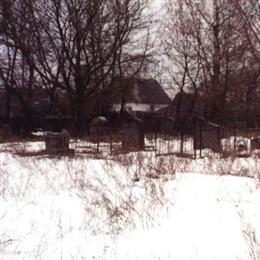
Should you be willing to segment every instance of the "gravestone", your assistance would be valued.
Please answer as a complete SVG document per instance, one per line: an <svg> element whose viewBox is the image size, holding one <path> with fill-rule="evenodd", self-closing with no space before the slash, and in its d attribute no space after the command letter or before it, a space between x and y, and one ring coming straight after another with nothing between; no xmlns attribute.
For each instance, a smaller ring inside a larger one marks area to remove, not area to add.
<svg viewBox="0 0 260 260"><path fill-rule="evenodd" d="M108 134L110 129L109 124L109 122L105 117L101 116L97 116L92 119L90 123L90 134L93 136L100 135L104 135Z"/></svg>
<svg viewBox="0 0 260 260"><path fill-rule="evenodd" d="M256 138L251 139L250 143L251 151L256 150L260 150L260 137Z"/></svg>
<svg viewBox="0 0 260 260"><path fill-rule="evenodd" d="M138 118L131 118L124 122L122 128L122 148L125 150L143 150L145 146L144 137L145 136L144 131L144 125L143 121Z"/></svg>
<svg viewBox="0 0 260 260"><path fill-rule="evenodd" d="M69 147L70 140L70 136L67 130L62 130L62 132L61 133L53 132L47 132L45 136L45 140L46 150L49 154L64 154L72 152L72 151Z"/></svg>

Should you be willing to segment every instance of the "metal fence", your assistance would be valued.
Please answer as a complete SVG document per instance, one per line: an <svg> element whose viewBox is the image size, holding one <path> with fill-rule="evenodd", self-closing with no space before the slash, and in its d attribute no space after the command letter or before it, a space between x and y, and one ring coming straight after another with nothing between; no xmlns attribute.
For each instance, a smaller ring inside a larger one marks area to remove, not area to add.
<svg viewBox="0 0 260 260"><path fill-rule="evenodd" d="M195 158L202 157L207 154L212 152L215 153L219 153L224 156L234 155L237 156L248 156L254 152L260 152L260 128L251 128L241 127L225 128L209 122L199 121L194 124L192 128L183 128L173 129L170 131L163 131L157 132L152 135L150 133L150 139L148 139L149 146L153 147L157 156L174 154L178 156Z"/></svg>
<svg viewBox="0 0 260 260"><path fill-rule="evenodd" d="M161 129L158 131L145 131L144 146L138 150L146 151L150 151L154 152L156 156L170 155L174 155L191 158L197 158L202 157L209 153L219 153L225 156L233 155L244 156L249 155L253 152L258 151L260 152L260 128L249 128L241 127L225 128L209 122L203 121L196 121L192 127ZM130 149L125 149L122 144L123 142L123 129L120 132L104 131L87 136L84 140L77 143L75 147L76 152L95 155L110 155L129 152L136 150Z"/></svg>

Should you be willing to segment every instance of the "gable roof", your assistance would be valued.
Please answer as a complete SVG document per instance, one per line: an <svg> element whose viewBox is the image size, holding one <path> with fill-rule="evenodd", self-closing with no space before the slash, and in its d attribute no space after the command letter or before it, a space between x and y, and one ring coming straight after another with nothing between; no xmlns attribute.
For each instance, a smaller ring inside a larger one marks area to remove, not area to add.
<svg viewBox="0 0 260 260"><path fill-rule="evenodd" d="M182 113L188 113L192 110L197 109L196 103L198 103L195 100L196 98L194 94L192 93L187 93L183 92L182 95L179 91L179 93L177 93L170 105L169 107L171 111L172 112L176 112L177 110L178 103L180 102L179 112ZM194 106L193 108L193 104L195 102Z"/></svg>
<svg viewBox="0 0 260 260"><path fill-rule="evenodd" d="M136 103L159 104L169 104L171 100L162 88L158 81L154 79L145 79L133 77L127 78L118 78L114 79L113 88L114 91L112 99L114 103L121 103L123 97L126 103Z"/></svg>
<svg viewBox="0 0 260 260"><path fill-rule="evenodd" d="M167 108L163 108L157 112L161 114L166 114L171 117L175 117L177 112L177 108L180 101L180 104L178 114L181 117L197 116L202 114L202 105L200 101L198 99L200 98L195 96L195 94L191 93L187 93L183 92L182 95L179 91L176 95L172 101Z"/></svg>

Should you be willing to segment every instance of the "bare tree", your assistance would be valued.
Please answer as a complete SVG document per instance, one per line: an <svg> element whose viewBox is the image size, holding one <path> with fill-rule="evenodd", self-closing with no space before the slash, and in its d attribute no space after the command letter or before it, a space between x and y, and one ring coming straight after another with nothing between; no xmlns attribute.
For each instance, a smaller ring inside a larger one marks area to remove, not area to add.
<svg viewBox="0 0 260 260"><path fill-rule="evenodd" d="M196 41L194 41L194 32L195 28L192 27L192 17L185 17L183 11L183 5L181 1L177 1L176 5L171 2L167 3L167 6L166 6L168 14L165 24L163 26L166 37L162 37L164 49L164 53L166 57L167 63L166 67L175 87L177 87L177 91L179 91L180 97L178 100L178 103L176 107L175 116L178 118L181 105L182 101L182 97L185 90L190 92L191 88L195 94L194 99L193 105L191 106L191 110L193 109L198 90L199 76L201 71L201 67L199 61L195 58L197 54L197 48Z"/></svg>
<svg viewBox="0 0 260 260"><path fill-rule="evenodd" d="M167 5L169 20L171 21L166 27L167 33L164 41L166 48L166 54L169 58L169 63L172 64L174 80L181 91L189 86L197 93L198 92L204 98L205 114L208 118L224 117L228 105L237 100L241 101L241 92L248 88L245 81L237 87L237 77L245 80L247 72L253 70L249 69L254 62L254 68L258 67L255 57L255 48L249 48L253 43L248 41L249 34L245 34L245 20L241 18L241 13L237 5L237 1L215 0L211 2L205 1L195 1L186 0L182 1L169 1ZM251 12L256 20L255 12ZM246 95L242 95L244 101Z"/></svg>
<svg viewBox="0 0 260 260"><path fill-rule="evenodd" d="M259 62L260 62L260 13L260 5L258 0L254 0L244 1L234 0L234 3L235 7L239 13L241 18L243 21L243 28L248 42L252 53L253 53L255 59Z"/></svg>
<svg viewBox="0 0 260 260"><path fill-rule="evenodd" d="M33 39L30 28L30 21L27 14L28 12L27 8L23 1L16 1L2 0L0 6L1 11L0 18L1 16L0 27L0 46L1 50L0 55L0 78L3 83L6 90L7 100L6 108L7 114L7 119L10 120L10 101L11 97L15 98L19 107L16 112L22 114L24 117L24 122L25 130L29 130L32 115L31 104L33 89L36 84L35 71L33 57Z"/></svg>
<svg viewBox="0 0 260 260"><path fill-rule="evenodd" d="M17 90L18 79L14 73L9 73L10 69L14 72L12 64L17 67L17 71L21 71L21 60L26 61L26 75L29 79L24 82L26 89L32 89L34 84L38 84L49 92L51 103L56 102L56 94L58 89L63 90L69 103L71 116L74 120L75 129L78 133L83 129L86 111L95 102L98 106L112 95L110 88L113 78L118 75L131 74L136 74L141 71L148 53L149 40L148 25L144 12L147 5L147 0L113 0L109 1L101 0L34 0L2 0L1 5L2 10L1 33L1 44L5 50L2 54L1 77L7 89Z"/></svg>
<svg viewBox="0 0 260 260"><path fill-rule="evenodd" d="M135 60L137 55L129 55L129 49L132 43L133 35L144 29L145 24L142 16L146 3L145 1L122 0L107 1L101 0L85 1L49 0L47 6L44 1L39 0L39 6L34 8L34 22L35 26L41 26L48 46L47 53L45 48L41 46L37 48L42 50L37 62L43 67L40 71L46 71L42 64L49 67L49 72L46 78L53 78L53 67L55 66L59 72L58 79L60 87L66 90L68 100L70 104L71 114L75 121L77 132L81 129L84 124L84 114L87 107L85 102L93 103L93 99L97 101L109 95L110 93L108 88L113 78L117 74L124 63ZM41 34L37 43L42 44L42 36ZM44 64L41 57L44 57Z"/></svg>

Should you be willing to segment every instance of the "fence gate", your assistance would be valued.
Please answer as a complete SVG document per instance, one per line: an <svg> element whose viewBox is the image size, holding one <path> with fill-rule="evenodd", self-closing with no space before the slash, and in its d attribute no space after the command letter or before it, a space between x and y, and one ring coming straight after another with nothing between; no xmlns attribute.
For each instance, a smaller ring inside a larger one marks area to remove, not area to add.
<svg viewBox="0 0 260 260"><path fill-rule="evenodd" d="M218 153L222 151L221 140L221 127L218 125L208 122L200 120L197 120L194 125L193 141L194 143L193 148L194 146L194 155L196 159L197 151L198 149L200 157L202 157L202 150L205 149L210 149L214 152Z"/></svg>

